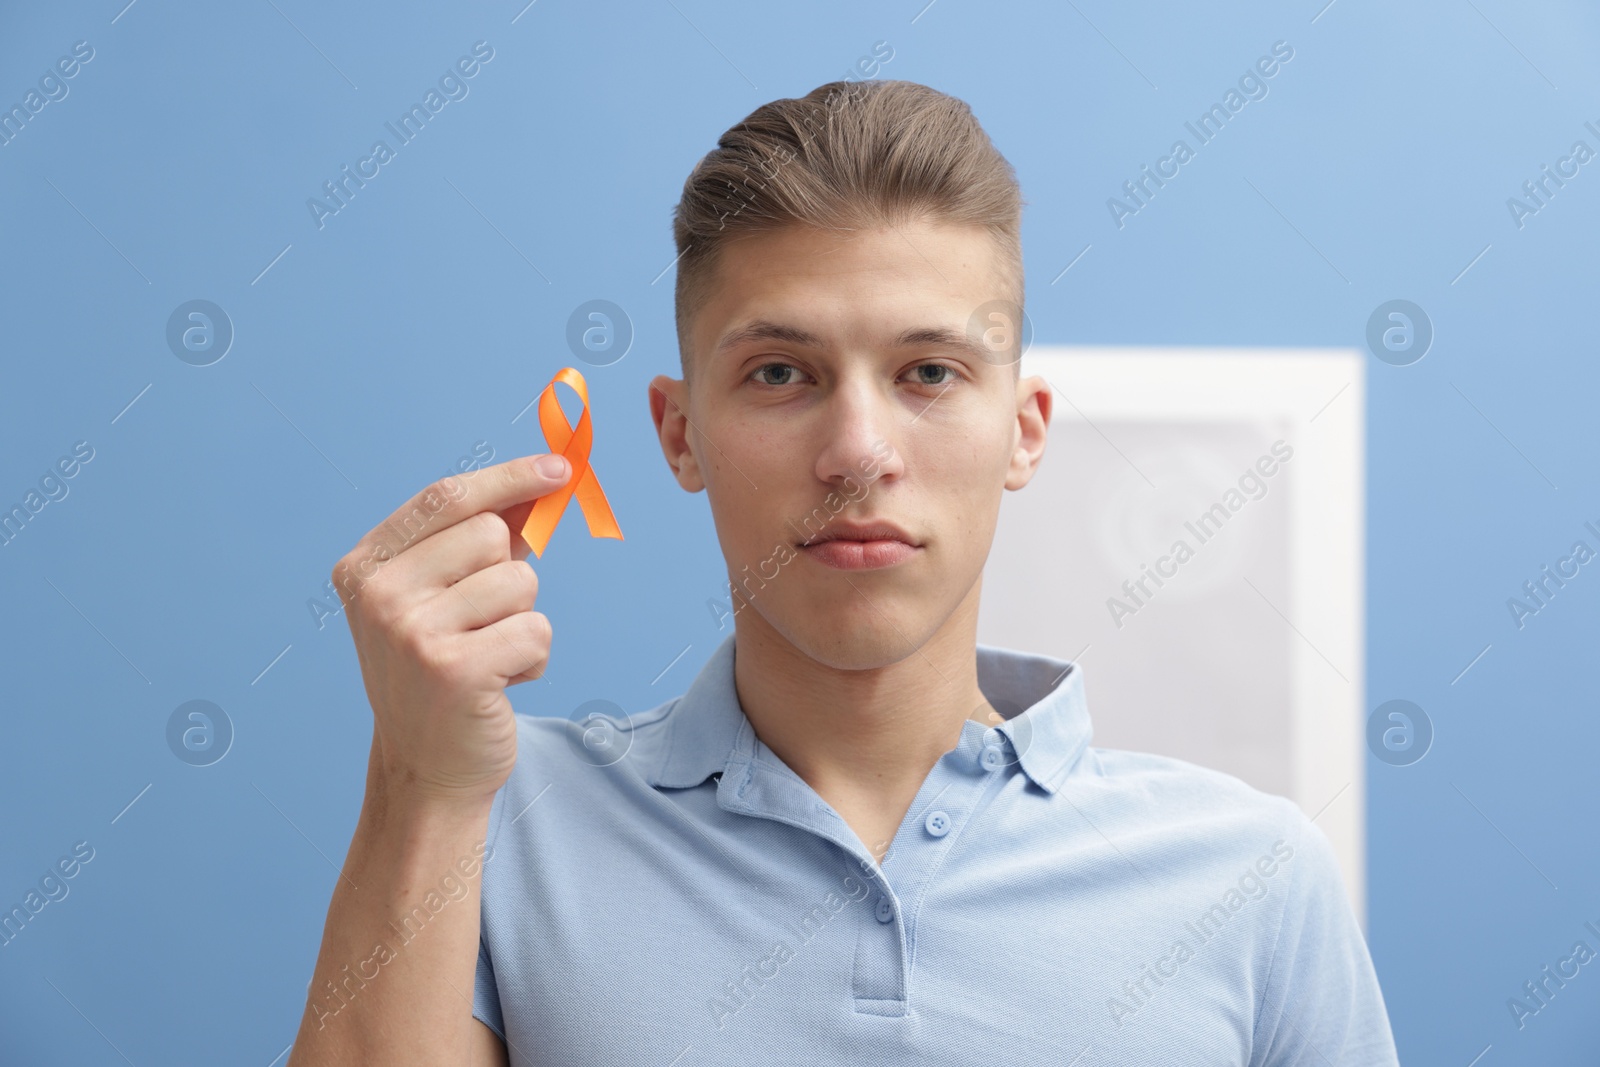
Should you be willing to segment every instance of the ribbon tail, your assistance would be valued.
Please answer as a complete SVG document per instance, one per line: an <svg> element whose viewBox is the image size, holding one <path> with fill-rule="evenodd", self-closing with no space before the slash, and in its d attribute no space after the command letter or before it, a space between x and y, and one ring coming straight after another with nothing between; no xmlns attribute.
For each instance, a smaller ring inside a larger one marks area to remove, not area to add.
<svg viewBox="0 0 1600 1067"><path fill-rule="evenodd" d="M537 558L542 558L542 553L546 547L573 493L574 485L570 481L554 492L537 499L521 531L521 535Z"/></svg>
<svg viewBox="0 0 1600 1067"><path fill-rule="evenodd" d="M623 539L623 535L602 489L591 468L586 468L576 488L576 495L592 537Z"/></svg>

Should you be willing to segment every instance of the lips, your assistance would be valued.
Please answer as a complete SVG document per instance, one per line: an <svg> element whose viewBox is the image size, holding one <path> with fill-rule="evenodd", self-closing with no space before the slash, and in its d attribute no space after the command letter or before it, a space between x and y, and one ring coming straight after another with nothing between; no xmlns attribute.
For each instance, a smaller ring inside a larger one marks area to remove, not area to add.
<svg viewBox="0 0 1600 1067"><path fill-rule="evenodd" d="M873 542L878 541L898 541L912 547L919 547L918 543L902 528L890 522L877 521L864 523L833 522L815 536L802 543L802 547L833 541Z"/></svg>
<svg viewBox="0 0 1600 1067"><path fill-rule="evenodd" d="M828 567L844 570L875 569L897 565L923 550L903 528L892 523L876 521L856 523L832 523L814 537L798 546L804 555Z"/></svg>

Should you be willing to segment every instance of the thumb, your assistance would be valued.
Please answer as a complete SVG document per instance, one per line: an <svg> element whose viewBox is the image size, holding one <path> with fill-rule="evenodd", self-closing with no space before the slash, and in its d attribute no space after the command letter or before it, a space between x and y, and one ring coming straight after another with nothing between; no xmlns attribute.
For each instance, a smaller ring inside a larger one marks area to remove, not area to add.
<svg viewBox="0 0 1600 1067"><path fill-rule="evenodd" d="M534 461L535 467L541 474L558 482L564 482L568 474L569 464L561 454L550 453L538 456Z"/></svg>

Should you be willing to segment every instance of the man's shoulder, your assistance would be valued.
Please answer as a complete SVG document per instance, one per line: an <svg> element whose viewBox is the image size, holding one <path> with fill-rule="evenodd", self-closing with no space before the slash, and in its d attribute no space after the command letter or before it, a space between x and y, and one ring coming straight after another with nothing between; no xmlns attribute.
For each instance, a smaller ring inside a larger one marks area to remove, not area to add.
<svg viewBox="0 0 1600 1067"><path fill-rule="evenodd" d="M611 767L647 776L658 769L670 737L671 713L683 698L681 694L646 709L629 712L609 700L598 699L584 702L565 715L531 715L517 712L518 752L513 777L533 777L548 780L593 767Z"/></svg>
<svg viewBox="0 0 1600 1067"><path fill-rule="evenodd" d="M1259 789L1233 774L1175 757L1144 751L1091 746L1085 752L1077 779L1099 783L1100 787L1142 794L1169 800L1183 799L1275 811L1285 805L1294 806L1288 798Z"/></svg>
<svg viewBox="0 0 1600 1067"><path fill-rule="evenodd" d="M520 730L544 731L558 734L566 731L568 727L592 725L602 719L637 730L642 736L660 731L667 723L671 712L683 700L684 694L679 694L642 710L627 711L612 701L600 699L586 701L565 715L556 714L538 715L519 712L514 715Z"/></svg>
<svg viewBox="0 0 1600 1067"><path fill-rule="evenodd" d="M1353 923L1336 852L1329 838L1292 799L1259 789L1232 774L1173 757L1129 750L1090 748L1068 781L1067 796L1094 827L1082 837L1089 845L1108 840L1139 871L1140 881L1172 890L1179 901L1199 900L1234 911L1248 906L1260 938L1253 948L1257 962L1266 967L1285 924L1297 931L1308 922Z"/></svg>
<svg viewBox="0 0 1600 1067"><path fill-rule="evenodd" d="M1233 774L1174 757L1148 752L1090 746L1076 771L1067 780L1073 787L1069 794L1088 798L1096 808L1116 818L1120 825L1199 850L1209 846L1227 852L1236 844L1264 842L1269 847L1281 839L1287 849L1295 848L1313 825L1293 799L1261 790Z"/></svg>

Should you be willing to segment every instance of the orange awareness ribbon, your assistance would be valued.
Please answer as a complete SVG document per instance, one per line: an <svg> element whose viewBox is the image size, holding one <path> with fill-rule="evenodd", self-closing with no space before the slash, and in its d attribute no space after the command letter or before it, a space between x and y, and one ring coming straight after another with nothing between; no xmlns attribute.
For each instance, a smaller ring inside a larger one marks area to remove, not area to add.
<svg viewBox="0 0 1600 1067"><path fill-rule="evenodd" d="M539 398L538 417L542 431L552 450L564 456L570 465L570 477L558 490L537 499L520 533L536 556L540 557L571 498L576 495L592 537L624 539L605 495L588 461L593 439L589 401L585 381L580 372L571 367L564 367L556 373ZM575 390L582 402L583 408L575 430L568 422L555 393L557 381Z"/></svg>

